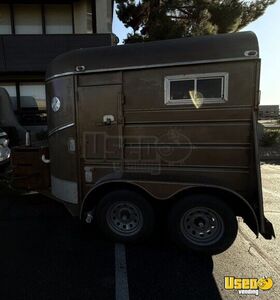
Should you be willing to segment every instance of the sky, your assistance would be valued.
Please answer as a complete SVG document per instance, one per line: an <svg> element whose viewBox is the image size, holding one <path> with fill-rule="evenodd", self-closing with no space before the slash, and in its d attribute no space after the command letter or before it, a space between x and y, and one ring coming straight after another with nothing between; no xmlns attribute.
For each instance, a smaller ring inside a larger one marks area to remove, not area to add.
<svg viewBox="0 0 280 300"><path fill-rule="evenodd" d="M276 104L280 105L280 93L277 93L277 85L280 85L280 78L279 74L280 70L280 0L278 0L275 4L271 6L266 10L265 14L258 19L247 26L241 31L245 31L249 30L255 32L259 40L260 52L260 56L262 60L261 73L261 105ZM131 30L127 29L118 19L118 17L114 13L113 26L113 32L117 35L121 42Z"/></svg>

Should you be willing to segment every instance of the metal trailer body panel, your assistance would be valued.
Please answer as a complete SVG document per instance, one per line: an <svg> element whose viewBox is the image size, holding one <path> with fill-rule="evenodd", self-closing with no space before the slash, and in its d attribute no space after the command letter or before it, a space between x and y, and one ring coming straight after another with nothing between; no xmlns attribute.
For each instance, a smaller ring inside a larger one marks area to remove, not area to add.
<svg viewBox="0 0 280 300"><path fill-rule="evenodd" d="M255 225L249 224L253 231L271 237L273 231L268 232L268 223L264 216L256 138L256 114L258 109L260 60L258 56L258 44L255 35L251 33L239 33L209 37L165 41L143 44L78 50L57 58L51 65L47 74L47 94L50 143L51 175L59 180L63 180L60 191L52 186L52 192L61 198L61 189L65 201L74 215L81 213L87 199L94 197L94 193L103 186L110 190L110 183L118 184L125 183L142 189L155 198L161 200L169 199L185 190L200 188L219 190L237 196L248 209ZM166 102L167 80L176 76L183 78L200 78L204 74L208 76L224 73L223 86L227 93L222 101L206 101L198 108L192 101L170 105ZM59 98L61 107L54 113L52 106L55 97ZM70 185L73 190L73 183L77 184L70 196ZM74 145L71 151L71 140Z"/></svg>
<svg viewBox="0 0 280 300"><path fill-rule="evenodd" d="M78 169L76 153L76 128L75 105L75 100L73 87L74 83L73 77L58 79L56 84L51 86L48 92L57 96L61 104L61 108L57 113L52 115L49 119L49 144L51 145L50 150L50 157L52 157L52 163L50 164L51 182L52 193L55 197L67 202L78 204ZM49 106L48 109L50 111Z"/></svg>

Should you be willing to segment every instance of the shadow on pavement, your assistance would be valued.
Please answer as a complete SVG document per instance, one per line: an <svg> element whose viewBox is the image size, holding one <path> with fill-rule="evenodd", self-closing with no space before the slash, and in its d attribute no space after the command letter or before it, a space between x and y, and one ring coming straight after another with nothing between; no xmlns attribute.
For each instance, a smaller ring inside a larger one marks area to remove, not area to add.
<svg viewBox="0 0 280 300"><path fill-rule="evenodd" d="M270 159L268 160L261 160L261 165L265 164L270 165L280 165L280 159L276 160L272 160Z"/></svg>
<svg viewBox="0 0 280 300"><path fill-rule="evenodd" d="M97 231L91 227L86 229L66 211L63 205L39 195L20 196L0 191L0 237L1 241L0 254L0 261L1 299L24 300L67 299L98 300L115 299L115 274L114 245L102 239ZM221 299L212 273L213 269L213 263L212 258L182 251L171 245L170 242L157 235L155 239L147 244L127 246L127 258L128 278L130 299L161 299L189 300L196 299Z"/></svg>
<svg viewBox="0 0 280 300"><path fill-rule="evenodd" d="M1 299L22 300L69 299L114 299L115 288L114 277L114 245L100 240L96 234L85 231L81 224L70 215L62 205L38 195L20 197L15 195L6 197L1 192L0 207L0 237L1 241L0 252L0 261Z"/></svg>
<svg viewBox="0 0 280 300"><path fill-rule="evenodd" d="M213 262L212 257L199 255L180 250L169 244L153 244L154 245L145 246L140 245L127 247L127 256L128 278L130 297L131 300L142 299L157 299L161 300L168 299L184 300L203 299L221 299L215 280L212 273L213 269Z"/></svg>

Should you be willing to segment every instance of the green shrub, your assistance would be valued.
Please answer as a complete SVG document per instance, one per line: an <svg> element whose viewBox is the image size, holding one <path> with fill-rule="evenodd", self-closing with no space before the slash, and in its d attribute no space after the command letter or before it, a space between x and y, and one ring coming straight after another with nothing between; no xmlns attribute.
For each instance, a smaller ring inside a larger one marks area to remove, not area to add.
<svg viewBox="0 0 280 300"><path fill-rule="evenodd" d="M280 131L278 130L265 130L265 131L262 137L261 142L261 146L268 147L280 142Z"/></svg>

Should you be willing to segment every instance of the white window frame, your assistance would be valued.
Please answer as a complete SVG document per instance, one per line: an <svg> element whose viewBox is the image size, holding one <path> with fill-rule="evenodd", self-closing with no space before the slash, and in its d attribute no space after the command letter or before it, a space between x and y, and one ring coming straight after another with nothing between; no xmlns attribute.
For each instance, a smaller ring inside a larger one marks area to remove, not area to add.
<svg viewBox="0 0 280 300"><path fill-rule="evenodd" d="M216 73L204 73L200 74L180 75L166 76L164 80L164 90L165 88L164 95L164 103L167 105L192 105L193 103L191 99L175 99L177 100L170 99L170 83L176 81L194 80L194 87L196 92L197 90L197 80L202 79L210 79L221 78L222 80L221 93L222 97L220 98L203 98L203 103L206 104L224 103L229 100L228 99L228 90L229 78L229 74L225 72L220 72Z"/></svg>

